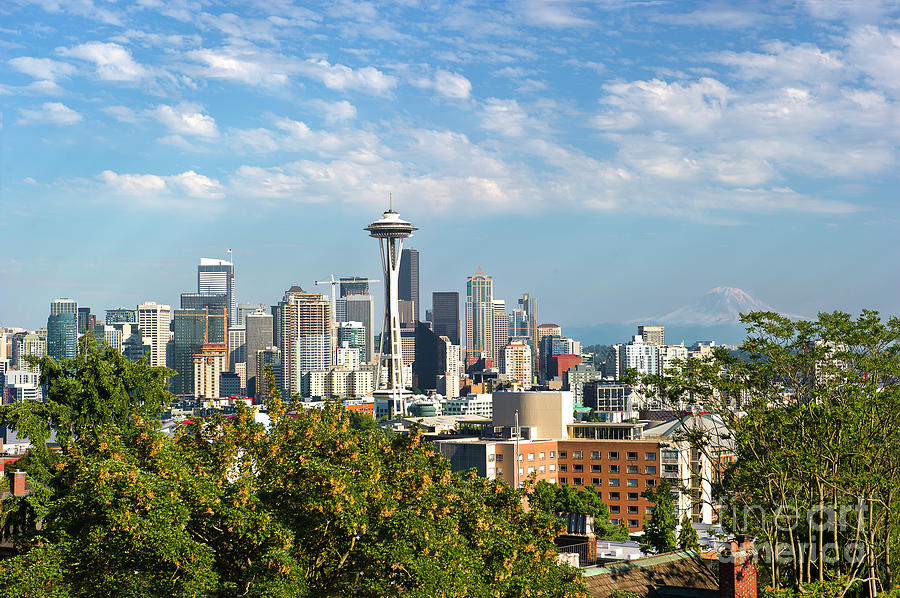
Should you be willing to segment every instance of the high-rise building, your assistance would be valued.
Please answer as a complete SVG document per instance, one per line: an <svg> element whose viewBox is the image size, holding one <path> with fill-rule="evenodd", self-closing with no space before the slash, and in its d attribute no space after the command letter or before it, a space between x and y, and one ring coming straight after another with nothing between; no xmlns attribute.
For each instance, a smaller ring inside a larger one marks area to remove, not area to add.
<svg viewBox="0 0 900 598"><path fill-rule="evenodd" d="M277 389L282 386L283 374L281 352L279 348L275 346L270 346L257 351L255 360L256 364L256 372L254 377L256 381L256 394L254 395L257 400L264 400L268 395L268 385L266 379L266 373L267 369L271 369L272 375Z"/></svg>
<svg viewBox="0 0 900 598"><path fill-rule="evenodd" d="M492 354L494 361L495 367L499 367L499 362L501 361L504 347L508 344L509 338L509 316L505 311L505 300L492 300L493 309L492 314L492 327L493 347Z"/></svg>
<svg viewBox="0 0 900 598"><path fill-rule="evenodd" d="M467 278L466 323L466 350L471 355L479 355L483 357L493 358L493 283L492 278L486 275L483 270L479 267L472 276Z"/></svg>
<svg viewBox="0 0 900 598"><path fill-rule="evenodd" d="M78 334L92 333L96 324L96 316L91 313L91 309L88 307L78 307Z"/></svg>
<svg viewBox="0 0 900 598"><path fill-rule="evenodd" d="M354 295L369 295L369 281L364 277L352 276L354 277L340 277L340 287L339 296L342 298Z"/></svg>
<svg viewBox="0 0 900 598"><path fill-rule="evenodd" d="M221 259L201 258L198 268L198 294L225 294L229 322L233 322L237 319L236 308L234 269L233 263Z"/></svg>
<svg viewBox="0 0 900 598"><path fill-rule="evenodd" d="M332 323L329 298L319 293L307 293L298 286L293 286L285 294L283 300L273 307L276 346L281 349L283 377L282 391L287 397L301 392L301 371L315 364L315 369L326 369L330 364L331 349L330 344ZM315 337L304 342L302 350L298 350L300 340L308 336ZM324 350L324 356L319 354Z"/></svg>
<svg viewBox="0 0 900 598"><path fill-rule="evenodd" d="M32 365L24 358L27 356L42 357L47 355L47 339L35 333L23 333L14 335L13 354L13 368L20 371L26 371L40 374L40 367L36 365Z"/></svg>
<svg viewBox="0 0 900 598"><path fill-rule="evenodd" d="M169 340L171 307L167 305L163 305L150 301L137 306L138 325L142 332L143 336L151 338L151 346L149 364L154 367L167 367L167 344Z"/></svg>
<svg viewBox="0 0 900 598"><path fill-rule="evenodd" d="M254 311L245 315L245 333L246 373L246 380L247 396L260 396L257 390L263 390L265 385L256 377L257 367L257 356L258 352L274 345L273 326L273 316L265 311Z"/></svg>
<svg viewBox="0 0 900 598"><path fill-rule="evenodd" d="M364 363L366 360L366 353L367 331L365 327L361 322L347 321L337 323L337 339L338 347L355 348L359 355L358 363Z"/></svg>
<svg viewBox="0 0 900 598"><path fill-rule="evenodd" d="M366 363L372 363L375 359L375 352L374 329L375 324L374 299L372 295L367 293L349 295L339 301L343 302L345 314L342 321L357 322L361 322L365 330L365 353L363 361Z"/></svg>
<svg viewBox="0 0 900 598"><path fill-rule="evenodd" d="M235 325L228 328L227 346L228 354L228 362L229 366L226 372L239 374L240 379L240 389L246 389L246 364L247 360L246 347L246 329L245 325Z"/></svg>
<svg viewBox="0 0 900 598"><path fill-rule="evenodd" d="M400 298L398 289L402 259L398 261L402 254L403 240L410 237L416 227L410 222L402 220L397 213L390 207L380 219L370 224L365 230L379 242L380 253L385 279L385 313L381 344L383 348L380 361L385 361L387 367L380 370L386 372L386 380L380 399L387 402L389 417L402 412L407 381L404 374L398 302ZM418 259L416 254L415 271L415 293L418 300ZM412 268L412 258L408 262ZM412 284L412 274L409 280Z"/></svg>
<svg viewBox="0 0 900 598"><path fill-rule="evenodd" d="M406 326L413 326L417 320L416 315L416 306L414 301L402 299L398 301L398 305L401 327Z"/></svg>
<svg viewBox="0 0 900 598"><path fill-rule="evenodd" d="M646 343L654 344L658 347L662 347L666 345L665 340L665 326L661 325L640 325L638 328L638 333Z"/></svg>
<svg viewBox="0 0 900 598"><path fill-rule="evenodd" d="M510 381L515 381L528 387L533 383L531 347L526 343L518 342L511 342L503 348L501 363L501 373L505 374Z"/></svg>
<svg viewBox="0 0 900 598"><path fill-rule="evenodd" d="M47 355L55 360L70 359L76 357L78 342L78 311L77 302L66 298L53 300L50 304L50 313L47 324Z"/></svg>
<svg viewBox="0 0 900 598"><path fill-rule="evenodd" d="M419 264L419 253L417 249L402 249L399 276L398 297L400 301L412 301L412 318L409 322L414 322L419 321L420 307Z"/></svg>
<svg viewBox="0 0 900 598"><path fill-rule="evenodd" d="M432 297L432 315L433 329L435 333L440 336L447 336L453 345L460 345L460 333L459 292L453 292L433 292Z"/></svg>
<svg viewBox="0 0 900 598"><path fill-rule="evenodd" d="M525 293L518 301L517 308L525 311L528 333L521 336L529 336L532 340L533 347L539 346L539 339L537 335L538 319L538 310L537 299L529 293Z"/></svg>
<svg viewBox="0 0 900 598"><path fill-rule="evenodd" d="M228 309L228 296L224 293L181 293L181 309L201 309L205 308L216 309Z"/></svg>
<svg viewBox="0 0 900 598"><path fill-rule="evenodd" d="M641 335L635 335L629 343L613 345L609 350L604 367L604 375L618 379L623 377L627 369L635 369L639 375L654 375L659 373L660 359L660 349L657 345L645 342Z"/></svg>
<svg viewBox="0 0 900 598"><path fill-rule="evenodd" d="M196 389L194 376L195 372L194 355L203 353L203 344L222 344L226 362L223 371L227 371L227 309L201 308L203 309L177 309L174 314L173 364L176 374L172 379L172 394L183 396L192 396ZM218 375L214 384L218 384Z"/></svg>
<svg viewBox="0 0 900 598"><path fill-rule="evenodd" d="M118 323L136 323L137 321L135 310L130 309L123 307L117 307L116 309L106 310L105 324L112 325Z"/></svg>
<svg viewBox="0 0 900 598"><path fill-rule="evenodd" d="M237 307L237 318L234 324L241 325L246 325L245 321L247 314L261 311L265 313L268 309L267 304L257 303L240 303Z"/></svg>
<svg viewBox="0 0 900 598"><path fill-rule="evenodd" d="M198 352L192 355L193 367L193 396L197 398L218 398L220 394L221 375L227 371L228 365L228 349L226 343L203 343Z"/></svg>

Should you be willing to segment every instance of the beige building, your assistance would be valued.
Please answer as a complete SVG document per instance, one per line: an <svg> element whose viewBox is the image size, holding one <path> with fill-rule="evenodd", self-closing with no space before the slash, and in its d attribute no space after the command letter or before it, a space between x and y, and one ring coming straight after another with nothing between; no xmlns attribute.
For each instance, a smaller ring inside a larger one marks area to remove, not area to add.
<svg viewBox="0 0 900 598"><path fill-rule="evenodd" d="M510 343L503 350L501 364L501 372L506 375L509 381L514 381L523 385L527 388L531 385L533 378L531 349L527 343Z"/></svg>
<svg viewBox="0 0 900 598"><path fill-rule="evenodd" d="M166 348L170 335L171 306L159 304L152 301L148 301L137 306L137 314L138 324L143 336L151 339L151 347L149 359L149 365L156 367L166 367L167 361Z"/></svg>
<svg viewBox="0 0 900 598"><path fill-rule="evenodd" d="M495 426L517 426L516 415L518 411L518 426L534 428L530 438L561 439L568 439L568 425L574 421L574 402L572 393L568 391L525 391L521 392L493 392L493 421Z"/></svg>
<svg viewBox="0 0 900 598"><path fill-rule="evenodd" d="M228 371L228 356L227 343L203 343L201 353L193 354L194 374L194 383L193 396L199 398L218 398L220 393L220 380L221 374Z"/></svg>

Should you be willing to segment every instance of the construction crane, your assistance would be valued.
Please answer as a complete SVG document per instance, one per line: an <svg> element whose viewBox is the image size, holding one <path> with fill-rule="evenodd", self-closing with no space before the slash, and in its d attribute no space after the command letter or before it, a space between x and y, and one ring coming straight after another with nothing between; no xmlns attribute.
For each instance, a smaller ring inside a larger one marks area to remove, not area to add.
<svg viewBox="0 0 900 598"><path fill-rule="evenodd" d="M337 321L335 309L336 309L336 295L335 288L337 284L344 283L377 283L381 280L373 279L356 278L344 280L339 279L335 279L334 274L330 275L330 280L322 281L314 281L314 285L322 285L331 284L331 310L333 322Z"/></svg>

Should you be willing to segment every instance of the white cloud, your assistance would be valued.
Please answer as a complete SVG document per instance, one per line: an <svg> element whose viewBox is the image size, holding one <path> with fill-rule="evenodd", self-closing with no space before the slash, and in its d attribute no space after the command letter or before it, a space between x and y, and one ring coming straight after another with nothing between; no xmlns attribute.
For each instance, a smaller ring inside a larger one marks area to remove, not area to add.
<svg viewBox="0 0 900 598"><path fill-rule="evenodd" d="M798 81L817 84L844 79L849 75L838 51L824 51L812 44L792 45L777 41L764 45L765 53L725 51L711 57L712 61L736 68L742 78L753 81L762 80L781 83Z"/></svg>
<svg viewBox="0 0 900 598"><path fill-rule="evenodd" d="M291 71L290 60L271 55L253 49L245 48L229 47L217 51L205 49L188 52L188 56L195 61L205 64L205 68L198 73L204 77L237 81L251 85L263 85L269 87L277 87L285 85L289 80L289 75Z"/></svg>
<svg viewBox="0 0 900 598"><path fill-rule="evenodd" d="M202 113L202 107L191 103L183 102L175 106L161 105L148 112L173 132L177 134L184 134L209 139L218 137L219 132L213 117Z"/></svg>
<svg viewBox="0 0 900 598"><path fill-rule="evenodd" d="M140 204L147 205L152 205L152 200L163 200L165 205L172 205L167 200L180 197L187 197L197 199L221 199L225 194L222 185L216 180L190 170L176 175L168 176L163 176L152 174L120 174L110 170L105 170L96 177L114 194L131 199Z"/></svg>
<svg viewBox="0 0 900 598"><path fill-rule="evenodd" d="M15 70L27 74L35 79L47 81L55 81L71 74L75 71L75 67L70 64L46 58L37 58L24 56L11 59L8 62Z"/></svg>
<svg viewBox="0 0 900 598"><path fill-rule="evenodd" d="M466 99L470 96L472 87L471 82L464 76L444 70L439 70L431 77L427 77L412 79L411 83L417 87L434 89L439 94L444 97L455 99Z"/></svg>
<svg viewBox="0 0 900 598"><path fill-rule="evenodd" d="M515 99L488 98L482 107L481 120L481 128L485 130L495 132L508 137L517 137L522 136L528 131L540 130L546 131L546 125L530 117Z"/></svg>
<svg viewBox="0 0 900 598"><path fill-rule="evenodd" d="M659 22L692 27L712 27L726 29L742 29L756 26L770 19L764 12L744 10L732 6L717 4L710 4L688 13L665 13L654 15L652 19Z"/></svg>
<svg viewBox="0 0 900 598"><path fill-rule="evenodd" d="M894 30L883 30L873 26L866 26L853 31L846 40L848 45L847 54L850 61L877 86L883 89L889 90L896 96L900 88L900 31Z"/></svg>
<svg viewBox="0 0 900 598"><path fill-rule="evenodd" d="M535 25L560 28L569 27L578 27L592 25L591 21L575 14L568 0L525 0L523 4L524 14L528 22Z"/></svg>
<svg viewBox="0 0 900 598"><path fill-rule="evenodd" d="M298 65L298 71L309 77L321 81L327 88L338 90L357 89L377 94L385 94L396 86L397 82L396 78L370 66L354 69L341 64L331 64L324 59L306 61Z"/></svg>
<svg viewBox="0 0 900 598"><path fill-rule="evenodd" d="M344 100L333 102L329 102L321 100L312 101L312 104L320 109L324 113L326 122L330 124L352 120L357 117L357 110L355 106L348 101Z"/></svg>
<svg viewBox="0 0 900 598"><path fill-rule="evenodd" d="M57 49L57 53L63 56L75 58L94 63L97 75L100 79L108 81L119 81L126 82L139 80L147 75L146 69L135 61L127 48L115 43L106 43L94 41L69 48L62 47Z"/></svg>
<svg viewBox="0 0 900 598"><path fill-rule="evenodd" d="M75 124L83 120L82 115L62 103L56 102L46 102L39 108L28 109L24 108L20 110L21 117L18 121L19 124L47 124L70 125Z"/></svg>
<svg viewBox="0 0 900 598"><path fill-rule="evenodd" d="M136 113L129 107L118 105L120 106L109 106L101 109L103 112L114 118L119 122L132 123L138 122L140 120Z"/></svg>

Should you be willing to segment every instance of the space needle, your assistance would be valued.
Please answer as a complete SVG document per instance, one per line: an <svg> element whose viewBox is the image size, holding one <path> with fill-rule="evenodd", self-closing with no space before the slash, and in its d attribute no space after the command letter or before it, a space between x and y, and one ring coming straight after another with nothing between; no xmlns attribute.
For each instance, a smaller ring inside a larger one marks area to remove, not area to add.
<svg viewBox="0 0 900 598"><path fill-rule="evenodd" d="M403 367L398 295L399 270L403 240L411 236L412 232L418 229L410 222L401 219L397 212L392 209L392 197L389 208L382 217L365 228L379 243L385 280L385 309L379 355L377 378L379 387L381 386L381 369L386 363L387 371L386 385L375 392L375 398L389 399L389 419L403 412L402 400L408 393L403 375Z"/></svg>

